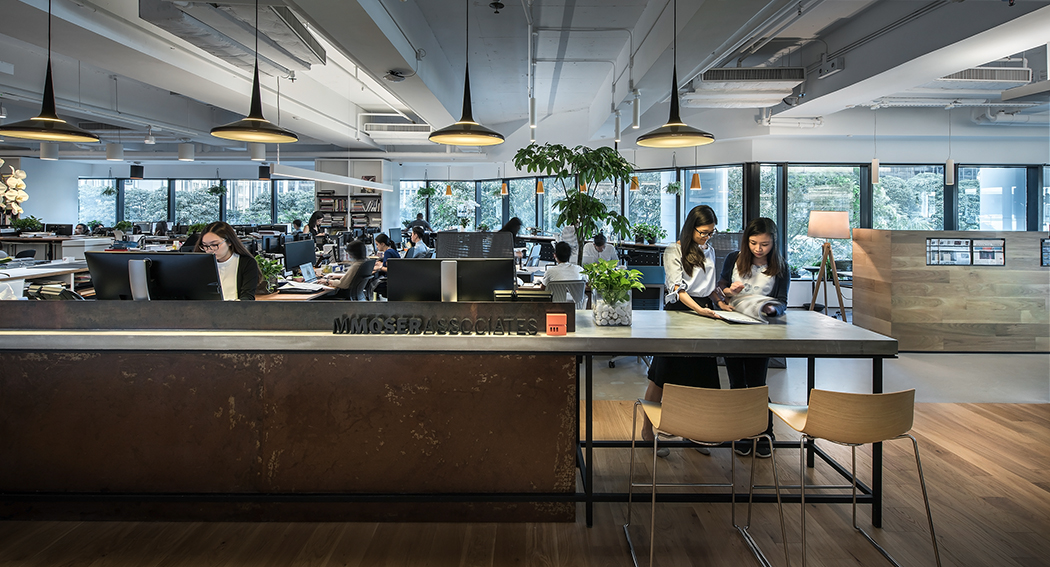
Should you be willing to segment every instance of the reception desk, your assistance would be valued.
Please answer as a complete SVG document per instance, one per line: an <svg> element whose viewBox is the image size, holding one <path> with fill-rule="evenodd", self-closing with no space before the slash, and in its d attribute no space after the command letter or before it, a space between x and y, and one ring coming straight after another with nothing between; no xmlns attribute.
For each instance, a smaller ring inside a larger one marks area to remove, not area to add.
<svg viewBox="0 0 1050 567"><path fill-rule="evenodd" d="M293 519L468 519L474 521L572 521L577 500L587 502L588 521L594 499L590 420L591 354L714 354L872 358L874 390L881 390L881 360L896 354L896 341L815 313L795 311L772 325L735 325L676 312L637 311L631 327L596 327L587 311L576 311L575 328L564 337L531 332L528 309L564 309L572 304L459 304L454 308L473 321L470 334L411 333L412 325L385 327L379 335L361 331L378 327L354 323L356 317L383 318L448 308L433 304L314 301L299 304L234 302L13 302L0 331L0 497L3 517L72 518ZM493 320L501 309L518 309L496 335ZM583 389L585 426L580 432L578 380ZM585 358L584 375L577 376L577 355ZM878 464L872 487L877 493L882 465ZM584 487L577 492L577 467Z"/></svg>

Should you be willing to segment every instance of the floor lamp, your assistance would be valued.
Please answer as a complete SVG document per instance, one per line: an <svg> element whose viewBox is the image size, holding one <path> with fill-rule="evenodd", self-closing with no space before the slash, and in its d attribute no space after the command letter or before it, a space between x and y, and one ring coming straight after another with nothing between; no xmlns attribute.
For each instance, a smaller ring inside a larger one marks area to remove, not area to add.
<svg viewBox="0 0 1050 567"><path fill-rule="evenodd" d="M819 289L821 283L824 283L825 291L825 303L827 299L826 281L830 271L830 278L834 284L843 319L846 319L844 303L831 246L829 239L850 239L850 234L848 213L844 211L811 211L810 213L807 236L825 239L822 249L822 256L817 279L815 280L812 298L810 304L810 311L814 310Z"/></svg>

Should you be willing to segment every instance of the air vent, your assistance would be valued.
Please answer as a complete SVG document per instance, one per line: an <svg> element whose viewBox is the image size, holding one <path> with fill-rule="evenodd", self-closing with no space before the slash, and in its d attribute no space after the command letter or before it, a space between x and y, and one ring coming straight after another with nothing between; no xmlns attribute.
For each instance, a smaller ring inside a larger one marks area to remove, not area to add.
<svg viewBox="0 0 1050 567"><path fill-rule="evenodd" d="M706 71L702 76L702 81L707 82L792 82L797 84L805 79L805 69L798 67L761 67L759 68L717 68Z"/></svg>
<svg viewBox="0 0 1050 567"><path fill-rule="evenodd" d="M97 122L79 122L78 127L85 130L92 131L126 131L130 129L122 127L109 124Z"/></svg>
<svg viewBox="0 0 1050 567"><path fill-rule="evenodd" d="M370 136L375 143L383 145L398 145L426 143L432 130L430 125L426 124L394 123L365 123L364 132Z"/></svg>
<svg viewBox="0 0 1050 567"><path fill-rule="evenodd" d="M429 135L431 131L431 127L426 124L405 124L383 123L366 123L364 127L365 132L370 134L382 132L387 133L412 133L425 134Z"/></svg>
<svg viewBox="0 0 1050 567"><path fill-rule="evenodd" d="M942 77L940 80L953 81L1009 82L1026 84L1030 82L1032 78L1032 70L1028 68L988 67L969 68L968 69Z"/></svg>
<svg viewBox="0 0 1050 567"><path fill-rule="evenodd" d="M781 103L784 98L792 94L794 88L805 80L805 69L797 67L759 67L757 68L719 68L709 70L702 75L702 80L693 82L694 91L681 96L680 103L683 107L694 108L768 108Z"/></svg>

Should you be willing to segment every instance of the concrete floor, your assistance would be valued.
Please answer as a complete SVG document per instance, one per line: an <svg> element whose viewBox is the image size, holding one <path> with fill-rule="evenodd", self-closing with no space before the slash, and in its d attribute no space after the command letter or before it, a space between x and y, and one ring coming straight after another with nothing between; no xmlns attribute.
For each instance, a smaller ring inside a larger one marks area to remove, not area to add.
<svg viewBox="0 0 1050 567"><path fill-rule="evenodd" d="M991 403L1050 403L1050 354L971 354L905 353L884 362L884 390L889 391L916 388L916 402ZM615 368L608 368L609 357L594 357L594 398L600 400L631 400L643 396L647 385L646 366L633 356L617 360ZM816 364L816 387L841 391L871 392L871 362L867 360L845 359L819 359ZM807 360L790 358L786 369L770 369L767 379L773 401L803 403L805 399ZM723 388L729 388L724 367L720 367Z"/></svg>

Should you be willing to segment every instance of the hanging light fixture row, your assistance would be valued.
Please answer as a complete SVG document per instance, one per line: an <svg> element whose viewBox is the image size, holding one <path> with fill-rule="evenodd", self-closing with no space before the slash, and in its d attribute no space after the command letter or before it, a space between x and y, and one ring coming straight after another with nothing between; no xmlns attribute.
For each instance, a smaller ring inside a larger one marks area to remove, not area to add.
<svg viewBox="0 0 1050 567"><path fill-rule="evenodd" d="M0 136L43 141L68 142L100 142L99 138L94 134L67 123L57 116L52 75L51 51L52 24L52 3L48 0L48 60L40 112L36 117L6 125L0 126Z"/></svg>
<svg viewBox="0 0 1050 567"><path fill-rule="evenodd" d="M274 124L264 118L262 109L258 59L259 11L258 0L255 1L255 63L252 96L249 114L246 118L223 126L214 127L211 131L211 135L220 138L238 141L268 143L287 143L299 141L297 135Z"/></svg>
<svg viewBox="0 0 1050 567"><path fill-rule="evenodd" d="M433 132L429 135L429 140L433 142L446 145L467 146L486 146L502 144L505 140L502 135L481 125L473 119L469 77L469 0L466 3L465 19L466 41L465 73L463 106L460 120L451 125ZM451 194L450 187L447 194Z"/></svg>
<svg viewBox="0 0 1050 567"><path fill-rule="evenodd" d="M669 118L666 124L637 138L637 144L644 147L665 148L672 148L689 147L709 144L715 141L714 136L710 133L693 128L685 124L680 118L676 58L677 30L677 0L675 0L673 16L673 64L671 98Z"/></svg>

